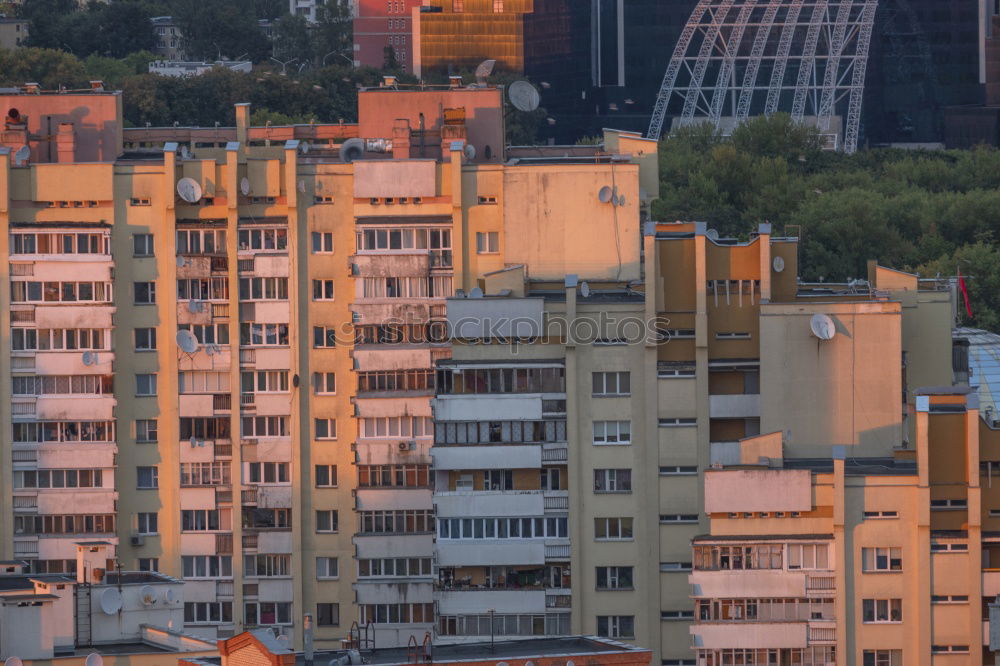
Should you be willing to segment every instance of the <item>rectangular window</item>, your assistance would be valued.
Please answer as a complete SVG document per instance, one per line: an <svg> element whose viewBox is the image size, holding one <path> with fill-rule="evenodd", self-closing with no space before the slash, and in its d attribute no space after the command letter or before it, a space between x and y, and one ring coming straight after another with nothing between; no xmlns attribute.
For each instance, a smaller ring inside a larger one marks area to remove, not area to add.
<svg viewBox="0 0 1000 666"><path fill-rule="evenodd" d="M499 253L499 232L477 232L476 237L478 254L492 254Z"/></svg>
<svg viewBox="0 0 1000 666"><path fill-rule="evenodd" d="M317 579L335 579L339 577L339 569L338 558L334 557L316 557L316 573Z"/></svg>
<svg viewBox="0 0 1000 666"><path fill-rule="evenodd" d="M159 562L158 558L138 558L138 570L144 572L159 572Z"/></svg>
<svg viewBox="0 0 1000 666"><path fill-rule="evenodd" d="M289 342L289 324L245 322L240 322L240 346L287 346Z"/></svg>
<svg viewBox="0 0 1000 666"><path fill-rule="evenodd" d="M136 257L150 257L154 255L153 238L153 234L133 234L133 255Z"/></svg>
<svg viewBox="0 0 1000 666"><path fill-rule="evenodd" d="M311 232L311 243L312 253L316 254L331 253L333 252L333 236L332 232Z"/></svg>
<svg viewBox="0 0 1000 666"><path fill-rule="evenodd" d="M155 287L155 282L134 282L134 304L155 304L156 300Z"/></svg>
<svg viewBox="0 0 1000 666"><path fill-rule="evenodd" d="M332 372L317 372L313 374L313 380L314 392L318 395L332 395L336 393L336 375Z"/></svg>
<svg viewBox="0 0 1000 666"><path fill-rule="evenodd" d="M182 556L182 578L189 579L223 578L228 579L233 577L232 568L232 555L194 555L192 556Z"/></svg>
<svg viewBox="0 0 1000 666"><path fill-rule="evenodd" d="M318 626L339 626L340 620L339 603L332 603L326 602L324 603L317 603L316 608L316 622Z"/></svg>
<svg viewBox="0 0 1000 666"><path fill-rule="evenodd" d="M157 375L150 373L148 374L136 374L136 396L157 396Z"/></svg>
<svg viewBox="0 0 1000 666"><path fill-rule="evenodd" d="M603 541L624 540L631 540L633 537L633 519L630 517L626 518L595 518L595 540Z"/></svg>
<svg viewBox="0 0 1000 666"><path fill-rule="evenodd" d="M594 372L592 375L592 395L595 397L618 396L626 396L630 395L630 373L626 371L624 372Z"/></svg>
<svg viewBox="0 0 1000 666"><path fill-rule="evenodd" d="M216 531L220 530L220 519L224 518L224 524L222 524L222 529L231 529L229 511L223 510L193 509L193 510L181 510L181 527L182 531Z"/></svg>
<svg viewBox="0 0 1000 666"><path fill-rule="evenodd" d="M596 586L598 590L629 590L633 589L633 567L608 566L596 567Z"/></svg>
<svg viewBox="0 0 1000 666"><path fill-rule="evenodd" d="M316 487L337 487L337 465L320 465L315 465L315 481Z"/></svg>
<svg viewBox="0 0 1000 666"><path fill-rule="evenodd" d="M330 300L334 300L334 280L330 279L314 279L312 282L312 297L314 301Z"/></svg>
<svg viewBox="0 0 1000 666"><path fill-rule="evenodd" d="M279 462L252 462L247 464L247 482L254 484L285 484L289 482L289 463Z"/></svg>
<svg viewBox="0 0 1000 666"><path fill-rule="evenodd" d="M593 445L627 445L631 444L631 421L593 421Z"/></svg>
<svg viewBox="0 0 1000 666"><path fill-rule="evenodd" d="M634 638L634 616L597 616L597 635L601 637L614 638Z"/></svg>
<svg viewBox="0 0 1000 666"><path fill-rule="evenodd" d="M698 522L698 518L697 514L659 514L659 522L662 524L676 523L687 524L694 524Z"/></svg>
<svg viewBox="0 0 1000 666"><path fill-rule="evenodd" d="M902 571L901 556L901 548L881 547L874 547L870 548L862 548L862 563L864 572L875 572L898 571Z"/></svg>
<svg viewBox="0 0 1000 666"><path fill-rule="evenodd" d="M863 662L862 666L902 666L902 650L863 650Z"/></svg>
<svg viewBox="0 0 1000 666"><path fill-rule="evenodd" d="M315 438L318 440L332 440L337 438L336 419L330 418L319 418L314 419L315 433Z"/></svg>
<svg viewBox="0 0 1000 666"><path fill-rule="evenodd" d="M156 350L157 346L156 333L156 328L136 328L134 331L135 351L151 351Z"/></svg>
<svg viewBox="0 0 1000 666"><path fill-rule="evenodd" d="M678 476L697 475L698 471L697 466L659 466L659 476Z"/></svg>
<svg viewBox="0 0 1000 666"><path fill-rule="evenodd" d="M156 419L140 419L135 421L135 438L137 443L153 443L157 442L158 432Z"/></svg>
<svg viewBox="0 0 1000 666"><path fill-rule="evenodd" d="M158 488L158 469L154 466L140 466L136 468L137 478L137 489L154 489Z"/></svg>
<svg viewBox="0 0 1000 666"><path fill-rule="evenodd" d="M288 278L282 277L246 277L239 280L239 298L244 301L279 300L288 300Z"/></svg>
<svg viewBox="0 0 1000 666"><path fill-rule="evenodd" d="M339 527L338 520L338 514L337 510L316 510L316 533L333 533L337 532Z"/></svg>
<svg viewBox="0 0 1000 666"><path fill-rule="evenodd" d="M632 491L631 476L631 469L594 469L594 493L628 493Z"/></svg>
<svg viewBox="0 0 1000 666"><path fill-rule="evenodd" d="M220 602L184 602L184 624L228 624L233 622L232 603L228 601Z"/></svg>
<svg viewBox="0 0 1000 666"><path fill-rule="evenodd" d="M140 534L147 535L156 534L158 531L158 514L154 512L139 512L137 515L137 533Z"/></svg>
<svg viewBox="0 0 1000 666"><path fill-rule="evenodd" d="M336 329L333 327L313 326L313 344L314 348L332 348L336 346Z"/></svg>
<svg viewBox="0 0 1000 666"><path fill-rule="evenodd" d="M902 603L901 599L864 599L862 603L863 617L863 623L899 623L903 620L902 616L903 612Z"/></svg>

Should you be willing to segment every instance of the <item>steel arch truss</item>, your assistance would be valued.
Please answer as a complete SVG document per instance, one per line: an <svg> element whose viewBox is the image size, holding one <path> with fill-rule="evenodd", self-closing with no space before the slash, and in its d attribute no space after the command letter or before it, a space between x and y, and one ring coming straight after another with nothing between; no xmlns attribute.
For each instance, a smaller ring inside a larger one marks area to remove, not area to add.
<svg viewBox="0 0 1000 666"><path fill-rule="evenodd" d="M812 119L821 132L829 132L834 116L842 121L839 148L850 153L857 149L865 75L878 0L701 0L689 19L674 50L657 99L647 136L660 137L667 114L676 116L678 124L709 122L720 128L724 117L738 123L753 115L785 111L798 120Z"/></svg>

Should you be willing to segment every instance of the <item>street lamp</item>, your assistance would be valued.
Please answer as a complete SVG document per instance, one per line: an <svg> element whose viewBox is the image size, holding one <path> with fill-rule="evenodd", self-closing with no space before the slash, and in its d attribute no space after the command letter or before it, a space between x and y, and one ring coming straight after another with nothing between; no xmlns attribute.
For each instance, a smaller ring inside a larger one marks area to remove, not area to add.
<svg viewBox="0 0 1000 666"><path fill-rule="evenodd" d="M326 59L331 55L336 55L343 58L348 61L349 64L353 67L355 62L342 53L338 51L332 51L323 56L321 63L325 67Z"/></svg>
<svg viewBox="0 0 1000 666"><path fill-rule="evenodd" d="M287 65L291 64L299 60L297 58L293 58L287 61L283 62L273 57L269 58L282 66L281 76L286 76L286 69Z"/></svg>

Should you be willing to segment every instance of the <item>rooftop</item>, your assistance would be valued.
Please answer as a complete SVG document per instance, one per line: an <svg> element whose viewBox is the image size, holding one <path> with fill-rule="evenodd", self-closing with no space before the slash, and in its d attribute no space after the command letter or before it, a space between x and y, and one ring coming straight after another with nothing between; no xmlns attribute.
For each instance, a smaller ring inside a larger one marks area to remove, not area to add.
<svg viewBox="0 0 1000 666"><path fill-rule="evenodd" d="M862 458L846 457L845 462L845 475L852 476L879 475L917 475L916 461L891 458L866 457ZM833 473L833 458L785 458L783 462L783 469L806 469L820 473Z"/></svg>

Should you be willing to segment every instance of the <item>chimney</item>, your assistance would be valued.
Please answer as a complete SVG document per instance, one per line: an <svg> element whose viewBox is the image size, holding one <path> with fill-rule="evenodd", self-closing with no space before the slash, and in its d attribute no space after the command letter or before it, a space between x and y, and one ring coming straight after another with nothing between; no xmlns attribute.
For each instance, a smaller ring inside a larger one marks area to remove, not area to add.
<svg viewBox="0 0 1000 666"><path fill-rule="evenodd" d="M449 78L449 82L450 88L455 89L462 87L462 77L459 75L451 75L447 78Z"/></svg>
<svg viewBox="0 0 1000 666"><path fill-rule="evenodd" d="M248 128L250 124L250 103L239 103L235 105L236 127L236 139L245 150L248 144Z"/></svg>
<svg viewBox="0 0 1000 666"><path fill-rule="evenodd" d="M24 86L24 92L27 94L38 94L40 91L40 87L38 83L34 82L27 82Z"/></svg>
<svg viewBox="0 0 1000 666"><path fill-rule="evenodd" d="M77 579L78 583L99 584L104 580L106 570L108 542L82 542L76 544L77 554Z"/></svg>
<svg viewBox="0 0 1000 666"><path fill-rule="evenodd" d="M57 157L56 161L59 163L70 163L74 161L75 157L75 139L74 126L72 122L61 122L58 127L58 131L56 139Z"/></svg>
<svg viewBox="0 0 1000 666"><path fill-rule="evenodd" d="M397 83L397 78L393 75L384 75L383 80L383 87L395 87Z"/></svg>

